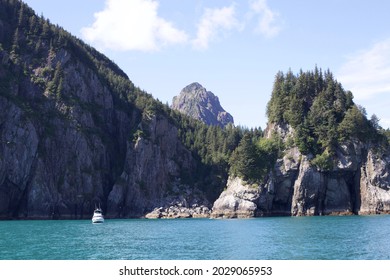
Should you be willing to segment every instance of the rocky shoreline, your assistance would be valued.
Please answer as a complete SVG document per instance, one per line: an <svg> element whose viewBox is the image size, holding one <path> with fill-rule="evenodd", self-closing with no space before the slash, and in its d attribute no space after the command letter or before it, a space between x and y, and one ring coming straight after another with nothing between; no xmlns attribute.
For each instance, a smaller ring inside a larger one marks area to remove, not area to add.
<svg viewBox="0 0 390 280"><path fill-rule="evenodd" d="M155 208L152 212L146 214L144 218L151 219L166 219L189 218L210 218L210 210L207 206L201 205L199 206L195 204L190 207L183 207L179 205L175 206Z"/></svg>

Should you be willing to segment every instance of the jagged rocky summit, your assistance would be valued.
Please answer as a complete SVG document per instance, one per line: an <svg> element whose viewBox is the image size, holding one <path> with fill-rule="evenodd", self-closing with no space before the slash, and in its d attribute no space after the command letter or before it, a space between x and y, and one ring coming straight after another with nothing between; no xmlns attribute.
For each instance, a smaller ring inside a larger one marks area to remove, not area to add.
<svg viewBox="0 0 390 280"><path fill-rule="evenodd" d="M210 91L208 91L200 84L195 82L182 89L179 95L174 97L172 103L171 108L179 111L193 118L201 121L208 125L216 125L224 127L230 123L233 124L234 120L232 116L227 112L223 109L219 101L219 98Z"/></svg>
<svg viewBox="0 0 390 280"><path fill-rule="evenodd" d="M390 152L378 153L373 146L357 141L347 141L337 147L334 166L331 170L323 171L312 164L310 155L303 155L296 146L286 150L283 157L278 159L274 167L269 173L265 181L260 184L251 184L238 177L230 177L226 189L214 203L211 216L215 218L244 218L264 216L295 216L373 214L390 214ZM271 124L268 129L268 138L273 133L278 132L285 140L295 132L289 125L281 125Z"/></svg>

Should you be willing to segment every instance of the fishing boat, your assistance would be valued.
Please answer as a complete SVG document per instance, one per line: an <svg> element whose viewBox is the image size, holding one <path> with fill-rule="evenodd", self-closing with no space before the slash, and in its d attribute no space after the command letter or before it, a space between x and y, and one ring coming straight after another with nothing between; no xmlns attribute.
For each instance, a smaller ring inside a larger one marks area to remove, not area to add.
<svg viewBox="0 0 390 280"><path fill-rule="evenodd" d="M95 208L92 219L92 223L103 223L104 221L104 219L102 211L100 207L96 207L98 208Z"/></svg>

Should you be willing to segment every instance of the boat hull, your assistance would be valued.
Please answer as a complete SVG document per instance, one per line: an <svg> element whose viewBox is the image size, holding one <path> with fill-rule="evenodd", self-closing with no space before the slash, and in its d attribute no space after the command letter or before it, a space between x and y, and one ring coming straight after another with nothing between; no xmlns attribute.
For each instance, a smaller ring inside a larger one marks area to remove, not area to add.
<svg viewBox="0 0 390 280"><path fill-rule="evenodd" d="M104 218L102 212L102 211L99 206L99 208L96 208L93 215L92 219L92 223L102 223L104 222Z"/></svg>
<svg viewBox="0 0 390 280"><path fill-rule="evenodd" d="M104 220L103 216L94 216L92 219L92 223L103 223L104 221Z"/></svg>

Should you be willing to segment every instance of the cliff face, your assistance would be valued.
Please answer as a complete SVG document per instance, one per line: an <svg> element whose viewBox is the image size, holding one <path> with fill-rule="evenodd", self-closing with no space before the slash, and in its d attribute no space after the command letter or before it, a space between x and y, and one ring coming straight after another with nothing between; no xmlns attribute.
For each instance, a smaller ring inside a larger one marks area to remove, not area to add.
<svg viewBox="0 0 390 280"><path fill-rule="evenodd" d="M360 206L359 213L364 214L371 214L390 213L390 188L389 167L390 159L389 154L382 157L379 157L370 151L367 156L367 160L360 170L361 174L360 179Z"/></svg>
<svg viewBox="0 0 390 280"><path fill-rule="evenodd" d="M211 92L206 90L203 86L198 83L193 83L183 88L179 95L174 97L172 103L172 109L177 110L193 118L201 121L208 125L218 125L224 127L230 123L233 124L234 122L233 117L229 113L224 110L220 104L218 97Z"/></svg>
<svg viewBox="0 0 390 280"><path fill-rule="evenodd" d="M121 175L117 178L112 190L109 194L108 199L108 214L112 217L139 217L156 208L173 206L184 207L188 209L192 208L194 203L190 202L194 200L203 204L208 204L202 193L181 182L181 176L184 174L191 174L196 168L196 162L192 157L191 153L187 150L179 140L177 136L177 128L170 124L166 118L162 116L152 116L146 120L147 131L148 137L139 137L133 141L127 143L127 148L124 167ZM171 213L170 217L179 217L179 213Z"/></svg>
<svg viewBox="0 0 390 280"><path fill-rule="evenodd" d="M330 215L371 214L390 213L390 202L389 153L379 155L373 148L358 141L349 141L337 148L334 166L332 170L322 171L312 164L310 156L302 155L296 147L285 150L284 157L279 159L263 184L250 185L238 178L230 178L227 188L213 206L213 217L247 217L275 215L299 216ZM285 137L295 132L289 127L274 126L272 129Z"/></svg>
<svg viewBox="0 0 390 280"><path fill-rule="evenodd" d="M126 150L125 131L134 125L130 115L114 108L112 92L100 82L96 74L91 69L80 63L67 50L61 50L56 54L50 53L51 63L45 65L48 69L59 63L63 66L63 89L62 94L77 101L69 105L69 100L54 99L51 92L45 90L36 85L27 77L21 77L17 83L9 87L1 98L1 141L0 187L1 199L0 218L16 217L37 218L59 217L66 218L84 217L90 214L95 203L102 203L105 208L105 198L111 190L110 186L124 161L122 154ZM11 72L16 65L9 59L7 52L2 52L2 69ZM42 67L31 69L36 78L41 78ZM83 79L87 75L92 79Z"/></svg>

